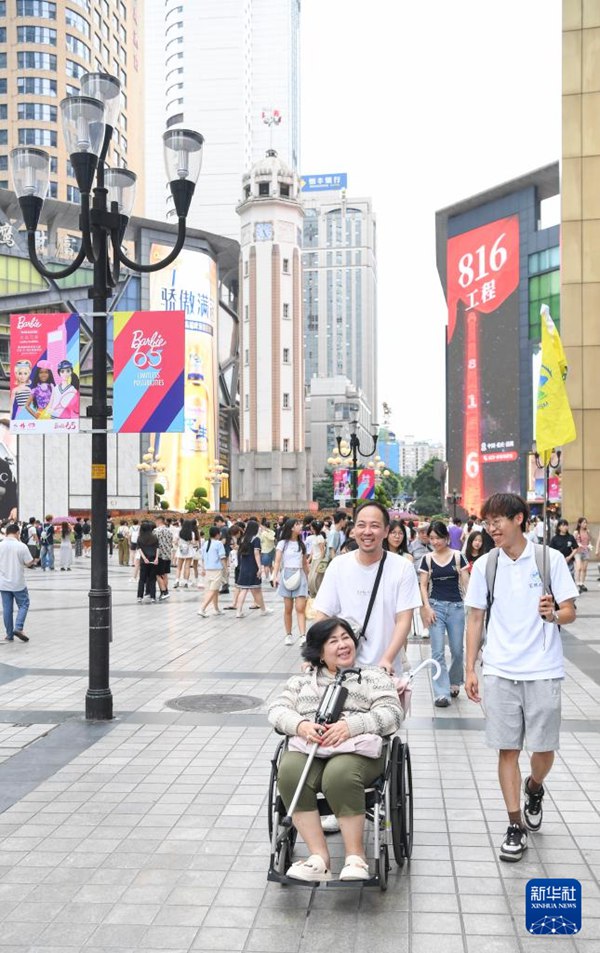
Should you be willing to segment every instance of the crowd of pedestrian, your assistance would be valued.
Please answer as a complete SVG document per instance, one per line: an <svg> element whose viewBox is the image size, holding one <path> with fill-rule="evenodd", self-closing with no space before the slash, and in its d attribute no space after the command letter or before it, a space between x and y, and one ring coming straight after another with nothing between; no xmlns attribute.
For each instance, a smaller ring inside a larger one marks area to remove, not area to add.
<svg viewBox="0 0 600 953"><path fill-rule="evenodd" d="M217 513L211 525L201 528L195 518L132 518L107 521L105 545L137 585L137 602L165 602L175 590L203 589L198 614L201 618L233 611L237 620L245 617L245 606L267 615L274 610L262 598L265 585L275 589L282 601L282 637L286 646L307 641L307 620L343 619L356 638L356 664L384 669L391 677L404 669L408 636L430 639L432 658L439 664L439 677L432 682L434 706L448 709L464 689L471 702L481 702L481 685L485 686L486 743L499 751L499 780L510 823L500 849L501 860L517 862L526 850L528 834L541 828L544 785L559 744L561 682L564 676L560 627L575 619L575 598L584 593L591 554L600 555L600 536L595 547L585 518L580 518L572 534L566 519L544 521L530 517L528 505L520 496L497 493L484 503L480 517L422 522L392 518L383 505L371 500L359 506L353 520L344 509L323 520L281 516L273 526L267 517L228 522ZM90 558L92 541L89 518L58 518L48 515L0 526L0 587L6 643L29 640L25 630L29 601L25 569L71 572L76 561ZM524 807L520 802L519 755L526 743L530 754L529 774L524 783ZM220 596L233 596L225 605ZM542 541L548 543L542 560Z"/></svg>

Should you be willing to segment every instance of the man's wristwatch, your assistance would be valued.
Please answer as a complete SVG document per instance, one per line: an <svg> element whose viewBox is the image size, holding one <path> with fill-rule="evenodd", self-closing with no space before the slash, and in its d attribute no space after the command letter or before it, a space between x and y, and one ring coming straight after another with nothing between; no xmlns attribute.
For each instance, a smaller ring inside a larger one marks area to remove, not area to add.
<svg viewBox="0 0 600 953"><path fill-rule="evenodd" d="M553 609L551 614L549 615L551 616L544 616L545 621L554 623L555 624L560 624L559 622L558 615L555 609Z"/></svg>

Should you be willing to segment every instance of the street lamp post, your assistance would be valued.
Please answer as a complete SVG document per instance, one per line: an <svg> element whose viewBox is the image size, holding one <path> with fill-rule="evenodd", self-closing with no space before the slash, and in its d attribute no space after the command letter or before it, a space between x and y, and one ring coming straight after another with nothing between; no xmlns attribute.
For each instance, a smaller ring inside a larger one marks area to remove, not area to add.
<svg viewBox="0 0 600 953"><path fill-rule="evenodd" d="M462 499L462 495L458 493L456 489L453 489L451 494L447 497L448 503L453 506L453 519L456 519L457 513L457 505L461 503Z"/></svg>
<svg viewBox="0 0 600 953"><path fill-rule="evenodd" d="M218 513L220 509L221 488L223 479L227 479L229 475L219 461L215 460L212 465L208 468L209 481L211 485L213 493L213 510Z"/></svg>
<svg viewBox="0 0 600 953"><path fill-rule="evenodd" d="M59 272L46 268L37 257L35 235L49 183L50 157L43 149L17 148L11 151L11 171L27 234L29 258L39 273L48 278L61 279L73 274L87 259L93 266L93 284L87 294L93 301L93 326L92 403L86 412L92 421L91 504L92 552L89 600L89 685L86 697L86 719L107 720L113 716L113 699L109 684L109 645L111 621L111 593L108 583L108 562L106 540L107 504L107 420L113 410L107 403L107 305L119 278L121 264L139 273L155 272L174 262L183 246L186 234L186 220L201 166L203 138L198 132L182 129L167 130L163 135L164 156L171 192L178 218L178 232L175 246L163 261L150 265L139 264L127 258L121 247L135 198L136 174L124 168L105 168L105 161L119 114L121 89L119 80L106 73L88 73L81 77L81 95L65 97L60 104L64 136L80 195L80 214L81 248L72 264Z"/></svg>
<svg viewBox="0 0 600 953"><path fill-rule="evenodd" d="M351 475L352 497L351 501L353 517L355 519L358 500L358 456L369 457L375 453L377 445L378 435L377 430L371 437L373 445L370 451L366 454L361 447L360 440L356 432L358 421L354 420L350 425L352 429L349 436L348 450L342 447L342 437L338 435L336 438L338 456L344 459L352 458L351 468Z"/></svg>

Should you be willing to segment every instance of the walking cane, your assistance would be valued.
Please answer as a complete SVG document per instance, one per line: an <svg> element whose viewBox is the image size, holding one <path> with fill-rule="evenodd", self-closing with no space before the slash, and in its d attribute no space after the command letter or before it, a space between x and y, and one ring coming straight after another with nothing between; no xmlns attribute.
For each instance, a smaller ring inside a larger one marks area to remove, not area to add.
<svg viewBox="0 0 600 953"><path fill-rule="evenodd" d="M357 668L346 668L338 671L332 684L326 690L320 702L315 718L315 722L321 725L328 725L338 721L341 714L349 691L343 685L345 678L350 674L358 674L360 682L361 669ZM292 815L295 810L320 743L315 742L312 746L287 813L281 821L283 827L288 828L292 826Z"/></svg>

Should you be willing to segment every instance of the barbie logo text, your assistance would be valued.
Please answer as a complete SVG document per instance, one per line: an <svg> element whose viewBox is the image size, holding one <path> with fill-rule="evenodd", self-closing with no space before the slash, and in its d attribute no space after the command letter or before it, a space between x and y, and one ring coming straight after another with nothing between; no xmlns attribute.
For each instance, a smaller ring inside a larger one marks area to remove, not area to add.
<svg viewBox="0 0 600 953"><path fill-rule="evenodd" d="M137 330L133 332L131 342L131 348L134 352L133 359L135 366L141 369L148 367L156 368L160 367L162 358L162 349L167 341L156 331L149 337L144 338L142 330Z"/></svg>
<svg viewBox="0 0 600 953"><path fill-rule="evenodd" d="M21 316L18 317L17 326L18 330L30 328L40 329L42 325L40 321L35 317Z"/></svg>

